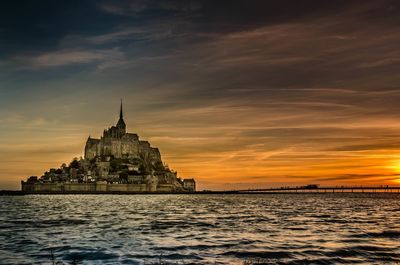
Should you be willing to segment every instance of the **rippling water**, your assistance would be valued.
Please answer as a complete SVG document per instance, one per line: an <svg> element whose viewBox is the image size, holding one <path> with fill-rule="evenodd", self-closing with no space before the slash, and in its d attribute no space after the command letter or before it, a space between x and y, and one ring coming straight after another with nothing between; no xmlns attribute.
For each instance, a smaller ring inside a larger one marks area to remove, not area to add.
<svg viewBox="0 0 400 265"><path fill-rule="evenodd" d="M242 264L247 261L269 264L335 264L339 263L378 264L400 264L400 196L395 194L331 194L299 195L269 194L265 195L43 195L0 197L0 264L51 264L53 260L65 264L156 264L160 257L164 263L195 264Z"/></svg>

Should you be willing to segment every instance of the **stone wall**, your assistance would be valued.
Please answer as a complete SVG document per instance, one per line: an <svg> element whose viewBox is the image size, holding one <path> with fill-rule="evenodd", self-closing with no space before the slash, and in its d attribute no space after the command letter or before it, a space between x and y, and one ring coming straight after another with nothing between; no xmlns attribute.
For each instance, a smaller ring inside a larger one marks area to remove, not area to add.
<svg viewBox="0 0 400 265"><path fill-rule="evenodd" d="M109 184L105 182L89 183L38 183L40 182L32 183L22 181L21 183L23 192L32 193L153 193L162 192L167 193L175 191L174 185L170 184L161 184L157 185L145 184Z"/></svg>
<svg viewBox="0 0 400 265"><path fill-rule="evenodd" d="M139 156L139 141L133 139L127 138L122 138L121 143L121 154L122 156L126 155L131 158L135 158Z"/></svg>

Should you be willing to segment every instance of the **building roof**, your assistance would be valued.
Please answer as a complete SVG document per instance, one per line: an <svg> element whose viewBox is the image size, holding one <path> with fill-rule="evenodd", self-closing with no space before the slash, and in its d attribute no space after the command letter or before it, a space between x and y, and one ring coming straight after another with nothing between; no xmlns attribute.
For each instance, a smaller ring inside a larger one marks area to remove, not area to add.
<svg viewBox="0 0 400 265"><path fill-rule="evenodd" d="M182 181L186 182L190 182L195 183L195 181L192 177L191 179L185 179Z"/></svg>

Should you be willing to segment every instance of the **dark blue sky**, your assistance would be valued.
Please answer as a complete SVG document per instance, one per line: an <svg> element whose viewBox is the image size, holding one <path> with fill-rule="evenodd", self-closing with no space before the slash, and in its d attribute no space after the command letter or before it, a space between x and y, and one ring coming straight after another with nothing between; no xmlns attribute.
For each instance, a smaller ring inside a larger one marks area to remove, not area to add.
<svg viewBox="0 0 400 265"><path fill-rule="evenodd" d="M262 26L299 21L332 14L354 5L348 1L305 1L301 3L297 1L187 1L131 1L127 0L117 1L96 1L92 0L74 1L17 1L2 1L0 13L1 35L1 49L2 57L6 58L24 53L46 52L59 49L61 43L66 37L77 36L96 36L113 32L119 29L133 28L147 30L151 27L161 31L139 34L129 39L138 42L147 43L152 41L152 33L164 34L164 37L179 35L191 35L192 41L199 41L207 38L207 34L223 34L257 28ZM125 38L116 38L113 45L100 45L92 42L92 46L101 47L126 45ZM202 38L196 39L196 34L204 34ZM174 44L180 44L179 40L175 40Z"/></svg>
<svg viewBox="0 0 400 265"><path fill-rule="evenodd" d="M400 172L399 71L400 56L399 45L400 4L396 1L120 1L1 1L0 6L0 149L0 186L15 187L27 175L36 175L80 155L87 135L99 136L104 128L116 122L119 100L124 99L128 128L160 148L165 160L185 176L199 179L200 186L208 188L240 186L297 184L310 182L343 183L394 182Z"/></svg>

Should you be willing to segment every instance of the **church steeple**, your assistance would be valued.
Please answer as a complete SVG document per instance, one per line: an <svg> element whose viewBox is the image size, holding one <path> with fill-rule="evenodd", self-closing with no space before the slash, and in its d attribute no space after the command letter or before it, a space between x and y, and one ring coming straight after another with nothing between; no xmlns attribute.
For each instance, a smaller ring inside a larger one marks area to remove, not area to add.
<svg viewBox="0 0 400 265"><path fill-rule="evenodd" d="M122 104L122 100L121 98L120 112L120 116L116 126L119 130L119 134L122 135L126 133L126 125L123 119L123 111Z"/></svg>
<svg viewBox="0 0 400 265"><path fill-rule="evenodd" d="M122 104L122 100L121 98L120 112L120 119L123 119L123 111Z"/></svg>

